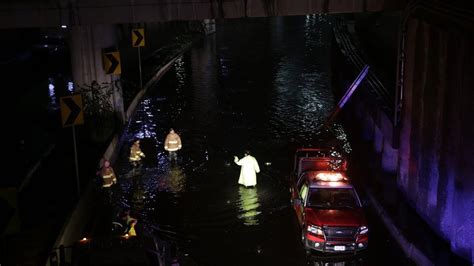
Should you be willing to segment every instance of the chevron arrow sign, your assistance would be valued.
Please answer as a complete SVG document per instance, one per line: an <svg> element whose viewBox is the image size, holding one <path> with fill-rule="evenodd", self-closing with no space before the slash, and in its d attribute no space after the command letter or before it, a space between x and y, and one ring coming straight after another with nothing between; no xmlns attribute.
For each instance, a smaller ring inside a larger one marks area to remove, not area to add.
<svg viewBox="0 0 474 266"><path fill-rule="evenodd" d="M82 124L84 123L82 103L82 96L80 94L62 97L60 99L61 114L63 127L65 127Z"/></svg>
<svg viewBox="0 0 474 266"><path fill-rule="evenodd" d="M144 30L143 28L139 28L137 29L133 29L132 32L132 46L135 47L141 47L145 46L145 39Z"/></svg>
<svg viewBox="0 0 474 266"><path fill-rule="evenodd" d="M113 52L108 52L103 54L104 71L108 74L121 74L121 73L120 52L117 51Z"/></svg>

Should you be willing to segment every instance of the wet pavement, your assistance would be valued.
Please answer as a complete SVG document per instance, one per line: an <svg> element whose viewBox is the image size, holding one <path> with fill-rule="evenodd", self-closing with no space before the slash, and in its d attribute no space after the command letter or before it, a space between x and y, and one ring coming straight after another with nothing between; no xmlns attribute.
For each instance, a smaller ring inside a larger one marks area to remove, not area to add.
<svg viewBox="0 0 474 266"><path fill-rule="evenodd" d="M341 141L328 141L328 136L315 134L334 104L330 83L330 56L331 38L330 17L323 15L312 15L303 17L283 17L263 19L229 20L217 24L217 34L209 36L185 54L142 101L122 138L123 147L114 166L118 174L118 185L112 188L110 201L106 205L111 214L111 220L123 210L130 209L133 217L139 218L139 233L155 235L175 245L182 265L324 265L328 261L344 265L411 265L371 208L366 209L371 230L369 251L361 256L341 258L311 256L306 257L299 239L300 233L290 206L288 176L292 167L293 153L296 147L337 144ZM245 149L249 149L257 159L262 170L258 177L258 185L254 188L244 188L237 184L240 168L233 163L233 155L241 157ZM163 148L163 140L171 127L180 135L184 148L178 152L178 162L170 162ZM141 147L146 156L140 169L132 169L127 158L130 146L135 138L141 139ZM334 130L336 136L341 136L341 131Z"/></svg>

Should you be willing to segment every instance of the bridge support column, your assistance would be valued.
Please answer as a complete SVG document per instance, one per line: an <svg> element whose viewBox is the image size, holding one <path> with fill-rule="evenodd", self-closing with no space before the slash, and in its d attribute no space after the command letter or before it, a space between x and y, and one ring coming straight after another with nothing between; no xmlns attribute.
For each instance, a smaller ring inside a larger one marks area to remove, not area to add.
<svg viewBox="0 0 474 266"><path fill-rule="evenodd" d="M382 152L383 146L383 141L384 139L383 132L377 123L375 123L374 126L374 132L373 147L374 151L378 154L379 154Z"/></svg>
<svg viewBox="0 0 474 266"><path fill-rule="evenodd" d="M204 19L203 24L204 29L206 34L211 34L216 32L216 26L215 19Z"/></svg>
<svg viewBox="0 0 474 266"><path fill-rule="evenodd" d="M126 120L124 109L122 88L119 75L106 74L103 65L103 51L117 50L118 39L116 35L117 30L115 25L85 25L72 27L70 43L72 69L75 88L75 92L81 92L84 98L85 108L86 114L93 114L93 116L101 116L100 120L113 120L106 122L106 126L111 122L113 126L114 117L123 124Z"/></svg>

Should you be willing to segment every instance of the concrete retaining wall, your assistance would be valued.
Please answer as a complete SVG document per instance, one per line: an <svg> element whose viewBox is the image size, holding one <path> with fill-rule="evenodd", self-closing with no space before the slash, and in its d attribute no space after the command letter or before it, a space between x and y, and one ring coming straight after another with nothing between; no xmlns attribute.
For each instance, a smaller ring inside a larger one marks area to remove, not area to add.
<svg viewBox="0 0 474 266"><path fill-rule="evenodd" d="M366 95L360 92L369 88L360 88L353 104L363 127L361 134L363 139L371 141L374 151L381 155L382 166L385 171L397 173L397 182L400 189L417 212L438 235L443 237L450 245L453 252L473 262L474 232L474 163L474 127L471 122L474 115L474 89L472 91L474 62L474 40L470 37L474 32L474 20L461 14L454 14L460 10L434 9L421 7L407 18L406 46L405 53L403 84L403 96L400 135L396 132L389 116ZM399 144L398 151L393 143Z"/></svg>
<svg viewBox="0 0 474 266"><path fill-rule="evenodd" d="M398 149L394 147L393 143L394 137L394 127L392 121L384 111L377 108L369 101L367 101L365 94L360 93L352 98L353 104L348 108L352 108L351 112L356 114L358 120L362 125L362 130L360 133L361 138L365 141L370 141L375 152L381 156L382 160L382 167L386 172L395 173L398 168ZM363 87L359 90L367 90L368 88Z"/></svg>
<svg viewBox="0 0 474 266"><path fill-rule="evenodd" d="M449 242L454 252L472 261L472 253L474 238L474 181L473 177L474 169L474 129L472 122L474 115L474 93L472 86L474 79L472 72L474 65L473 39L474 27L462 29L457 25L444 24L442 28L436 18L424 16L436 11L426 10L419 10L420 18L415 15L408 20L407 26L406 43L411 43L406 52L406 73L404 81L404 94L400 149L400 166L398 172L399 186L419 213L435 231ZM452 22L463 17L459 15L451 18ZM449 14L443 13L449 18Z"/></svg>

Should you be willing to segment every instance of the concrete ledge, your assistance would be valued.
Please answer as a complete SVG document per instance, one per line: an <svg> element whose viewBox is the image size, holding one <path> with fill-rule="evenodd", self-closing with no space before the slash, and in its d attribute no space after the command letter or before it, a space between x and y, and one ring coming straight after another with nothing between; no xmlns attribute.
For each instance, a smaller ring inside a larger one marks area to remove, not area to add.
<svg viewBox="0 0 474 266"><path fill-rule="evenodd" d="M117 153L117 147L119 144L120 137L119 134L115 134L113 138L103 155L103 159L104 158L112 162L114 162L116 159L118 154ZM98 166L101 167L101 165Z"/></svg>
<svg viewBox="0 0 474 266"><path fill-rule="evenodd" d="M97 195L94 191L92 184L89 184L76 207L61 230L54 244L53 248L53 252L62 245L66 247L65 249L66 261L71 261L71 249L67 248L74 244L77 240L82 238L83 230L84 226L90 219L95 208L96 204L94 204ZM49 258L46 263L46 265L49 266Z"/></svg>

